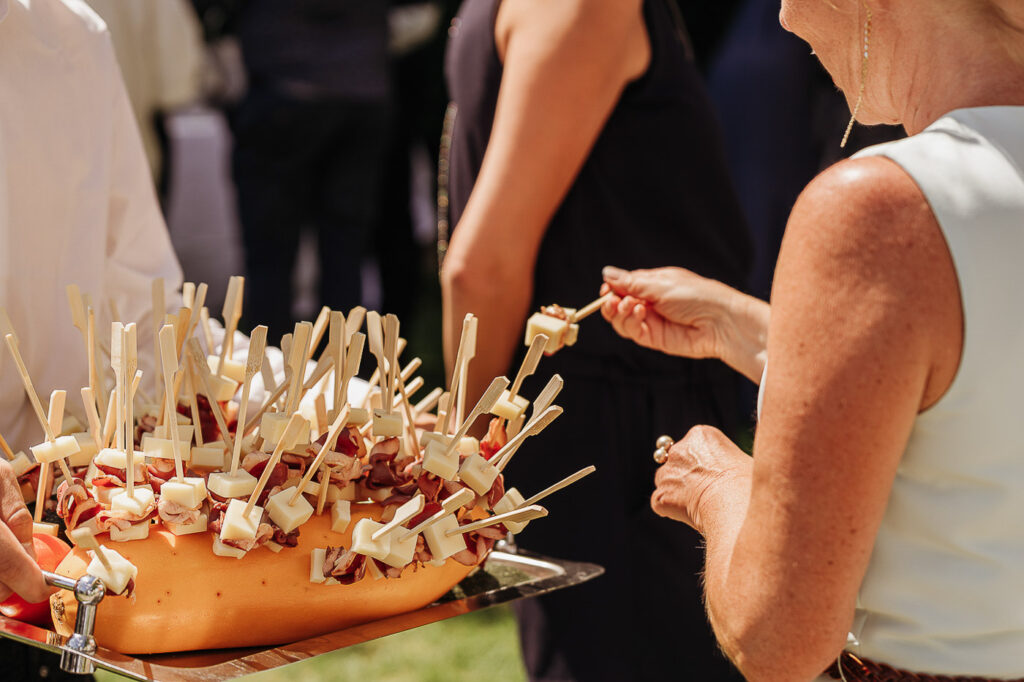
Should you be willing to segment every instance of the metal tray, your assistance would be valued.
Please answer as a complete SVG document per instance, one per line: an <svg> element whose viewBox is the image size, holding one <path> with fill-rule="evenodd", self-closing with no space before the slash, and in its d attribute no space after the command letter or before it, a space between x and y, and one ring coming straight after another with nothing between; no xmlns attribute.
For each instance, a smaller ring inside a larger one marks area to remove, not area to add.
<svg viewBox="0 0 1024 682"><path fill-rule="evenodd" d="M485 608L547 593L585 582L602 574L605 569L593 564L558 560L521 551L514 554L495 550L489 557L484 567L467 578L437 602L415 611L367 623L284 646L187 652L133 657L101 648L91 658L98 667L135 679L163 682L200 682L231 679L284 666L392 634ZM55 653L64 652L65 638L51 631L0 616L0 636Z"/></svg>

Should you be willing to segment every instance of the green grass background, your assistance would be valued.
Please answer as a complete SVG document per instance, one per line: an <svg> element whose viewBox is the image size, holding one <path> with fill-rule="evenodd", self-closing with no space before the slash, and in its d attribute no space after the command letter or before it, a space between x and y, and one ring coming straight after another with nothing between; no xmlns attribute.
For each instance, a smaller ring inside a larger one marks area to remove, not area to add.
<svg viewBox="0 0 1024 682"><path fill-rule="evenodd" d="M508 607L498 607L472 613L351 647L307 661L245 677L250 682L318 682L354 680L369 682L480 682L520 682L526 679L520 657L514 619ZM125 678L106 671L97 671L97 682L119 682Z"/></svg>

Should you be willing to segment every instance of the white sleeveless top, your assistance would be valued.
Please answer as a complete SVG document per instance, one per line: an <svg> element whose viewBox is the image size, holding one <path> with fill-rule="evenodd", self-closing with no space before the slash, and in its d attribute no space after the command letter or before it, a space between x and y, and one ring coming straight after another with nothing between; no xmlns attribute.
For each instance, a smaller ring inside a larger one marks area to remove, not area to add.
<svg viewBox="0 0 1024 682"><path fill-rule="evenodd" d="M1024 676L1024 435L1020 430L1024 409L1020 396L1024 393L1024 107L987 107L953 111L916 136L863 150L857 157L884 156L899 164L915 181L929 202L950 248L961 290L965 328L963 351L958 372L948 392L936 405L918 416L899 468L859 596L849 651L909 671L1011 678Z"/></svg>

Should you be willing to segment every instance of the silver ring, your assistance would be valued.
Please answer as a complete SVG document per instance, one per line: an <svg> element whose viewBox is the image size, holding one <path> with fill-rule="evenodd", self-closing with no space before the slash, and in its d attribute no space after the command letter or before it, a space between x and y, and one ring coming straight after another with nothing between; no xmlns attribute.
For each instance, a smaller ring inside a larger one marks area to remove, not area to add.
<svg viewBox="0 0 1024 682"><path fill-rule="evenodd" d="M668 450L675 444L672 438L666 435L661 435L656 442L656 449L653 454L654 461L659 465L664 464L668 458Z"/></svg>

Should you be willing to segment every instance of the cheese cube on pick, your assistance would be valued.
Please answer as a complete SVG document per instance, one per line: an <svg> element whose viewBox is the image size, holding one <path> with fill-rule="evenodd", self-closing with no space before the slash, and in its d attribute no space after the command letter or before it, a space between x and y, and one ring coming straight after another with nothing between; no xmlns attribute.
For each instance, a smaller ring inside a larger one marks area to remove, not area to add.
<svg viewBox="0 0 1024 682"><path fill-rule="evenodd" d="M213 395L212 399L218 402L226 402L232 400L239 387L239 383L225 376L211 375L207 377L209 381L210 389ZM197 394L207 395L208 399L212 398L207 393L201 381L197 390Z"/></svg>
<svg viewBox="0 0 1024 682"><path fill-rule="evenodd" d="M446 455L447 446L437 441L431 441L426 448L422 463L422 469L447 480L454 481L458 472L459 464L459 455L456 449Z"/></svg>
<svg viewBox="0 0 1024 682"><path fill-rule="evenodd" d="M402 568L409 564L413 559L415 552L418 535L413 535L404 541L399 539L405 535L405 529L400 528L392 532L390 552L382 561L390 566L397 568Z"/></svg>
<svg viewBox="0 0 1024 682"><path fill-rule="evenodd" d="M255 489L258 479L240 467L233 476L228 472L211 473L206 483L208 490L223 498L237 498L248 497Z"/></svg>
<svg viewBox="0 0 1024 682"><path fill-rule="evenodd" d="M39 534L50 535L57 538L59 534L59 527L57 524L41 522L33 522L33 534Z"/></svg>
<svg viewBox="0 0 1024 682"><path fill-rule="evenodd" d="M529 405L529 401L525 398L519 395L512 397L509 390L504 390L498 400L490 412L497 416L508 420L512 420L516 419L523 414Z"/></svg>
<svg viewBox="0 0 1024 682"><path fill-rule="evenodd" d="M355 481L351 481L343 487L336 484L331 484L328 486L326 503L332 504L338 501L356 501L358 494L358 487Z"/></svg>
<svg viewBox="0 0 1024 682"><path fill-rule="evenodd" d="M161 498L174 502L188 509L197 509L207 497L206 483L202 477L185 477L181 483L174 477L161 485Z"/></svg>
<svg viewBox="0 0 1024 682"><path fill-rule="evenodd" d="M94 440L90 434L82 432L72 434L79 446L79 451L69 458L68 463L69 467L75 467L88 466L92 460L98 453L98 448Z"/></svg>
<svg viewBox="0 0 1024 682"><path fill-rule="evenodd" d="M157 458L170 460L174 460L173 447L173 442L167 439L150 436L144 438L142 442L143 451L146 457L153 459ZM189 451L186 441L180 441L179 444L181 455L183 459L187 457Z"/></svg>
<svg viewBox="0 0 1024 682"><path fill-rule="evenodd" d="M194 426L190 424L179 424L176 426L178 433L179 444L183 446L183 452L186 451L192 440L194 433ZM151 435L153 438L170 440L171 434L167 425L161 425L155 427Z"/></svg>
<svg viewBox="0 0 1024 682"><path fill-rule="evenodd" d="M464 461L459 471L459 478L479 495L487 495L499 473L495 466L478 454L473 454Z"/></svg>
<svg viewBox="0 0 1024 682"><path fill-rule="evenodd" d="M372 429L374 437L396 437L401 436L404 426L401 414L398 412L387 413L382 409L375 409L373 412L373 425Z"/></svg>
<svg viewBox="0 0 1024 682"><path fill-rule="evenodd" d="M215 555L224 557L240 559L246 555L246 551L224 544L218 536L214 535L213 538L212 550Z"/></svg>
<svg viewBox="0 0 1024 682"><path fill-rule="evenodd" d="M71 435L85 430L81 422L72 414L66 414L63 418L61 428L60 435Z"/></svg>
<svg viewBox="0 0 1024 682"><path fill-rule="evenodd" d="M245 369L245 364L240 362L225 358L223 376L237 383L241 383L244 381ZM220 359L218 355L207 355L208 366L211 374L216 375L220 364Z"/></svg>
<svg viewBox="0 0 1024 682"><path fill-rule="evenodd" d="M30 449L36 461L42 463L53 463L59 459L63 459L72 455L78 452L80 448L78 441L71 435L57 437L54 442L46 441L36 446L32 446Z"/></svg>
<svg viewBox="0 0 1024 682"><path fill-rule="evenodd" d="M365 564L367 569L367 573L375 580L379 580L386 577L372 558L367 558Z"/></svg>
<svg viewBox="0 0 1024 682"><path fill-rule="evenodd" d="M94 576L102 581L110 594L120 594L126 589L128 582L136 577L138 573L137 567L132 564L119 554L116 550L101 547L90 552L92 559L87 568L87 573ZM96 552L102 552L110 565L109 571L100 559L96 557Z"/></svg>
<svg viewBox="0 0 1024 682"><path fill-rule="evenodd" d="M334 532L343 533L348 527L351 521L351 502L347 500L336 500L331 508L331 530Z"/></svg>
<svg viewBox="0 0 1024 682"><path fill-rule="evenodd" d="M255 538L263 512L263 507L254 505L250 514L246 517L244 513L247 502L239 499L231 499L224 516L220 536L220 540L250 540Z"/></svg>
<svg viewBox="0 0 1024 682"><path fill-rule="evenodd" d="M132 524L126 529L122 531L115 526L110 527L109 536L111 541L124 542L136 540L142 540L148 538L150 525L149 520Z"/></svg>
<svg viewBox="0 0 1024 682"><path fill-rule="evenodd" d="M151 488L145 488L140 486L134 488L133 495L129 496L126 489L119 489L111 495L110 506L111 504L111 511L124 511L136 517L142 517L155 503L155 496Z"/></svg>
<svg viewBox="0 0 1024 682"><path fill-rule="evenodd" d="M326 550L323 548L314 548L310 554L310 573L309 582L316 584L320 584L324 583L326 579L323 572L323 569L326 557Z"/></svg>
<svg viewBox="0 0 1024 682"><path fill-rule="evenodd" d="M361 426L371 419L370 413L369 409L352 407L350 411L346 425L354 425Z"/></svg>
<svg viewBox="0 0 1024 682"><path fill-rule="evenodd" d="M290 419L290 415L286 413L268 413L261 418L260 433L264 440L267 447L272 448L276 447L281 438ZM306 424L305 428L300 429L299 436L294 443L285 443L285 450L290 450L299 445L309 444L310 427L307 419Z"/></svg>
<svg viewBox="0 0 1024 682"><path fill-rule="evenodd" d="M564 342L564 346L574 346L578 339L579 325L575 323L569 325L565 335Z"/></svg>
<svg viewBox="0 0 1024 682"><path fill-rule="evenodd" d="M467 456L479 453L480 451L480 445L479 440L474 437L466 436L461 438L455 450L462 456Z"/></svg>
<svg viewBox="0 0 1024 682"><path fill-rule="evenodd" d="M454 514L450 514L424 529L422 533L434 560L443 560L467 548L462 535L447 536L447 531L458 528L459 524Z"/></svg>
<svg viewBox="0 0 1024 682"><path fill-rule="evenodd" d="M216 468L223 468L225 463L225 453L223 448L219 447L210 447L205 445L192 447L189 460L189 464L193 467Z"/></svg>
<svg viewBox="0 0 1024 682"><path fill-rule="evenodd" d="M95 464L117 469L126 469L128 458L124 451L112 448L106 448L99 451L94 459ZM133 455L132 459L134 464L145 464L145 452L133 451Z"/></svg>
<svg viewBox="0 0 1024 682"><path fill-rule="evenodd" d="M15 456L9 463L14 471L15 476L19 477L26 472L32 467L33 463L24 452L18 452Z"/></svg>
<svg viewBox="0 0 1024 682"><path fill-rule="evenodd" d="M565 344L565 337L569 329L569 323L564 320L538 312L533 314L527 321L525 340L525 345L529 346L535 337L540 334L548 336L548 341L545 347L545 354L551 355L559 350Z"/></svg>
<svg viewBox="0 0 1024 682"><path fill-rule="evenodd" d="M525 499L517 489L514 487L508 489L503 497L495 504L494 509L495 514L501 514L513 511L524 505ZM507 521L503 523L510 533L517 534L521 532L526 527L529 522L523 522Z"/></svg>
<svg viewBox="0 0 1024 682"><path fill-rule="evenodd" d="M288 504L296 490L288 487L269 497L266 506L270 519L282 529L285 533L289 533L310 519L314 511L312 505L300 494L292 504Z"/></svg>
<svg viewBox="0 0 1024 682"><path fill-rule="evenodd" d="M184 524L164 521L162 525L173 534L179 536L198 533L206 531L208 526L208 515L201 512L196 522Z"/></svg>
<svg viewBox="0 0 1024 682"><path fill-rule="evenodd" d="M371 538L373 534L384 525L363 517L355 526L352 533L351 550L366 556L382 560L391 554L391 534L387 534L375 541Z"/></svg>

